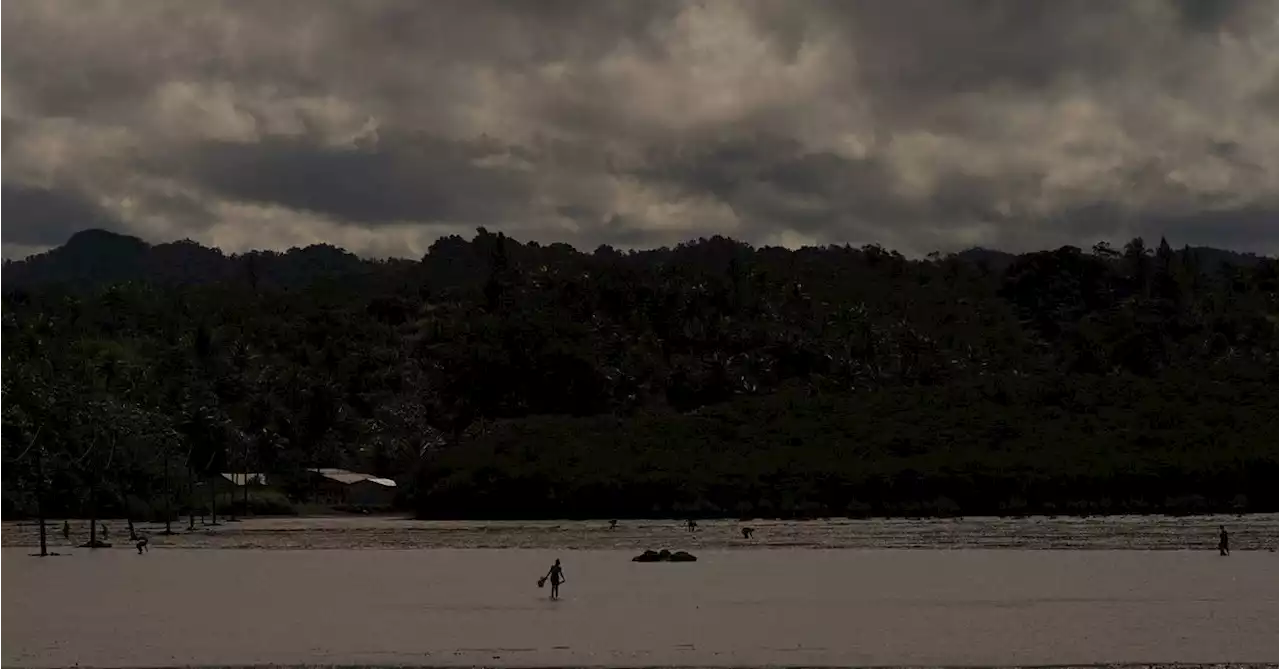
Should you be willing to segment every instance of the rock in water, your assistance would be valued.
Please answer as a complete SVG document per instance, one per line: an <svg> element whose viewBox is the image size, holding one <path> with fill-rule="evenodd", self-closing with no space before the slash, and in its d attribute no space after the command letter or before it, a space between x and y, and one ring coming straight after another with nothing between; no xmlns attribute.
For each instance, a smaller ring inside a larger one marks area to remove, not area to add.
<svg viewBox="0 0 1280 669"><path fill-rule="evenodd" d="M633 558L632 562L693 562L698 561L696 557L684 551L680 551L672 552L666 549L659 551L647 550L640 555Z"/></svg>

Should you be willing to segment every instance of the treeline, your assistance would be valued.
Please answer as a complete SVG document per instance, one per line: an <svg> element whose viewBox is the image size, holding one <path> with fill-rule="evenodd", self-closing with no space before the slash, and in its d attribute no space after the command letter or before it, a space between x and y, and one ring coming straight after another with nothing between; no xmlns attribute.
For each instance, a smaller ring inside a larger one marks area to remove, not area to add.
<svg viewBox="0 0 1280 669"><path fill-rule="evenodd" d="M81 233L65 247L4 269L4 513L30 514L39 488L49 514L176 512L194 504L192 482L218 471L264 471L297 501L307 500L304 467L337 465L400 480L404 505L427 517L906 514L1246 510L1273 510L1276 374L1276 262L1209 249L1148 248L1138 239L1116 251L1104 244L1015 256L982 250L913 261L879 247L755 248L720 237L653 251L580 253L565 245L521 244L483 230L472 240L442 238L420 262L367 262L329 247L229 257L191 243L154 247L107 232Z"/></svg>
<svg viewBox="0 0 1280 669"><path fill-rule="evenodd" d="M443 453L426 473L417 512L426 518L723 517L819 517L1248 512L1273 510L1275 453L1260 446L1275 436L1275 425L1262 417L1275 412L1266 396L1274 380L1260 373L1238 387L1186 376L1172 392L1168 382L1131 376L1099 377L1084 382L1059 376L1035 378L1004 375L931 387L891 388L855 394L817 394L801 389L723 404L692 414L647 413L624 417L545 417L507 422L466 448ZM1253 406L1237 404L1246 393L1255 393Z"/></svg>

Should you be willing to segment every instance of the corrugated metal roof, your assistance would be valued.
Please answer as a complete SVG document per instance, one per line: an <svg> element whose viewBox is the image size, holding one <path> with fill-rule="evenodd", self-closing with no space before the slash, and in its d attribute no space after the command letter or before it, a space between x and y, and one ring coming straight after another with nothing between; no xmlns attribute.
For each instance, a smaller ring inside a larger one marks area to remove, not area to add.
<svg viewBox="0 0 1280 669"><path fill-rule="evenodd" d="M347 484L351 484L369 479L369 475L348 472L342 473L321 473L325 478Z"/></svg>
<svg viewBox="0 0 1280 669"><path fill-rule="evenodd" d="M372 481L380 485L391 487L396 486L395 482L384 478L378 478L368 474L359 473L337 468L313 468L308 471L315 472L328 479L349 485L363 481Z"/></svg>

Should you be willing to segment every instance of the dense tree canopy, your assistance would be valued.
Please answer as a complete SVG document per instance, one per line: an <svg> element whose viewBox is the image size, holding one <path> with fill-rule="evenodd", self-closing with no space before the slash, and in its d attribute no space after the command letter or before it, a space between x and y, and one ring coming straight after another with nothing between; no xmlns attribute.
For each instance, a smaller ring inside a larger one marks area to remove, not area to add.
<svg viewBox="0 0 1280 669"><path fill-rule="evenodd" d="M407 504L429 517L584 516L700 514L799 515L1241 510L1273 510L1276 422L1276 261L1207 249L1148 249L1140 238L1117 250L1103 244L1015 256L980 250L914 261L879 247L755 248L720 237L652 251L580 253L565 245L521 244L482 229L474 239L441 238L420 261L366 262L332 247L231 256L187 242L157 246L103 232L82 233L58 250L4 267L4 463L6 515L30 513L39 481L51 513L83 513L87 504L138 514L195 503L175 479L218 471L265 471L297 499L306 499L305 466L344 466L398 479ZM34 455L44 456L40 482Z"/></svg>

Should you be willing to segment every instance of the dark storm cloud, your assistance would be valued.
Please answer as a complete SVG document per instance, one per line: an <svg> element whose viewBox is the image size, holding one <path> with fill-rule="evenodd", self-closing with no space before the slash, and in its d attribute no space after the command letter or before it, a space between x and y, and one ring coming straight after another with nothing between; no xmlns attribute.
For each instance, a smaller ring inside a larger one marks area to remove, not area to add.
<svg viewBox="0 0 1280 669"><path fill-rule="evenodd" d="M999 180L959 172L948 175L937 184L930 199L916 200L895 196L892 167L877 157L849 158L827 151L808 151L798 143L784 138L756 138L710 144L699 152L686 147L676 155L650 154L651 165L661 166L661 172L644 173L647 178L663 179L692 193L705 192L730 205L748 222L750 236L760 238L778 221L785 221L790 229L804 235L818 235L833 228L855 233L853 239L874 240L878 229L895 223L917 225L924 221L969 220L997 220L1005 217L990 206L1002 189L1034 189L1035 174L1005 175Z"/></svg>
<svg viewBox="0 0 1280 669"><path fill-rule="evenodd" d="M120 229L121 225L115 218L79 193L72 191L13 184L6 182L0 188L0 202L4 224L4 242L27 246L40 246L61 244L77 231L88 228Z"/></svg>
<svg viewBox="0 0 1280 669"><path fill-rule="evenodd" d="M1172 241L1275 253L1277 47L1274 4L1249 1L1137 0L1130 2L986 0L800 0L616 1L414 0L222 2L12 0L2 4L5 196L15 189L18 205L5 204L5 249L57 243L94 216L156 241L189 235L233 250L326 241L366 253L416 255L438 234L480 225L545 242L564 240L583 246L665 244L700 235L727 234L756 243L882 243L912 254L979 244L1014 250L1165 234ZM25 185L59 183L57 192Z"/></svg>
<svg viewBox="0 0 1280 669"><path fill-rule="evenodd" d="M486 225L498 223L528 201L532 193L529 181L519 170L503 167L478 167L474 162L496 154L474 144L405 140L367 147L323 147L290 140L272 140L256 143L210 142L193 147L165 168L181 171L191 180L222 197L277 205L318 213L352 223L369 224L425 220L446 220Z"/></svg>
<svg viewBox="0 0 1280 669"><path fill-rule="evenodd" d="M1235 9L1240 3L1236 0L1176 0L1173 4L1179 13L1187 28L1191 30L1212 30L1224 25L1231 17Z"/></svg>
<svg viewBox="0 0 1280 669"><path fill-rule="evenodd" d="M1280 212L1275 206L1260 205L1255 207L1236 208L1219 211L1175 212L1164 214L1154 213L1144 218L1135 232L1137 236L1142 236L1152 244L1162 236L1176 243L1194 246L1211 246L1231 248L1254 249L1273 254ZM1258 241L1270 239L1272 246L1270 250Z"/></svg>
<svg viewBox="0 0 1280 669"><path fill-rule="evenodd" d="M861 63L857 74L882 92L911 99L931 97L939 92L958 93L984 89L995 83L1034 91L1048 86L1068 68L1093 70L1106 66L1108 54L1092 51L1089 44L1073 39L1076 20L1108 10L1098 5L1087 11L1068 2L953 2L942 4L918 0L904 0L875 7L873 11L864 3L834 3L835 25L846 32Z"/></svg>

